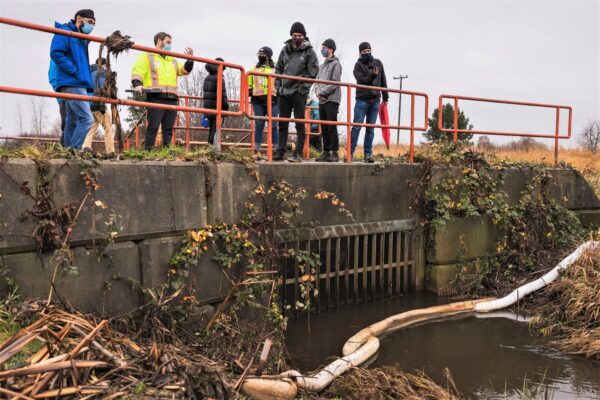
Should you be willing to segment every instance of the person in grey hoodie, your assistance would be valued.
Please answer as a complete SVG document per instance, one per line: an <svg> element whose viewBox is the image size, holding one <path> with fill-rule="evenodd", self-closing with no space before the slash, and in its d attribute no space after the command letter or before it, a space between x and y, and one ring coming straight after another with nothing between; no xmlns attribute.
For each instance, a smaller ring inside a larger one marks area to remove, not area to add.
<svg viewBox="0 0 600 400"><path fill-rule="evenodd" d="M279 56L274 72L278 74L310 78L315 78L318 72L318 62L316 54L306 35L305 27L299 22L295 22L292 26L290 31L291 39L287 40ZM289 119L293 111L295 119L304 119L306 100L312 84L308 82L286 79L276 79L275 83L279 102L280 117ZM279 121L279 142L273 161L283 161L286 157L289 122ZM290 161L298 162L302 160L301 153L306 138L305 123L296 123L297 142L293 157Z"/></svg>
<svg viewBox="0 0 600 400"><path fill-rule="evenodd" d="M315 86L315 92L319 101L319 114L321 120L330 121L337 121L337 117L341 100L341 87L337 85L330 85L317 83ZM321 54L325 58L324 62L320 65L317 79L322 80L333 81L340 82L342 70L341 64L335 55L336 45L333 39L327 39L322 43ZM316 161L339 162L339 139L337 129L337 125L322 124L321 129L323 141L323 152Z"/></svg>

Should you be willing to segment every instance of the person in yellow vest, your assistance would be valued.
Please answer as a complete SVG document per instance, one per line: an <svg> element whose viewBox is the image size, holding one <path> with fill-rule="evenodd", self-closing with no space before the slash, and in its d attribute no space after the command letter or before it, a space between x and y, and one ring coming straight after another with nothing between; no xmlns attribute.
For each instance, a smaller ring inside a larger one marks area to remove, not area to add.
<svg viewBox="0 0 600 400"><path fill-rule="evenodd" d="M141 53L133 65L131 76L132 85L136 93L146 93L148 102L171 105L178 105L177 78L189 74L193 68L193 61L189 60L184 63L179 63L174 57L151 53ZM163 146L168 146L171 142L173 128L178 111L152 108L148 108L147 118L148 122L144 148L149 151L153 148L159 127L162 127ZM171 51L172 38L168 33L160 32L154 36L155 48L167 51ZM193 50L188 47L183 52L187 55L193 55Z"/></svg>
<svg viewBox="0 0 600 400"><path fill-rule="evenodd" d="M253 75L249 75L248 80L249 93L253 109L254 116L267 116L268 77ZM250 70L266 73L274 73L274 64L272 60L273 50L265 45L259 49L257 54L258 60L257 65ZM264 127L266 121L262 120L255 120L255 132L254 159L261 160L261 147ZM279 114L279 109L275 87L273 83L272 106L272 116L277 117ZM278 124L275 122L272 127L272 143L273 149L276 149L278 144Z"/></svg>

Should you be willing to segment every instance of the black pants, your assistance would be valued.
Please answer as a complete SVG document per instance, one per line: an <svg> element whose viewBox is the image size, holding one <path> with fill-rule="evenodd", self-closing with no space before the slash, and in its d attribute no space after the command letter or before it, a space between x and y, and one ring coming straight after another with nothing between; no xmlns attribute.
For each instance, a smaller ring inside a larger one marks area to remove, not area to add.
<svg viewBox="0 0 600 400"><path fill-rule="evenodd" d="M283 118L290 118L293 110L294 118L299 119L305 119L306 96L297 92L290 96L278 96L280 114L278 115ZM289 122L279 121L278 127L279 129L279 140L277 152L286 153L288 134ZM297 138L296 151L302 151L306 137L304 123L296 123Z"/></svg>
<svg viewBox="0 0 600 400"><path fill-rule="evenodd" d="M209 122L209 128L208 143L212 145L214 144L214 142L216 134L216 117L213 116L212 118L208 116L207 115L207 119ZM222 117L222 122L221 126L223 125L225 117Z"/></svg>
<svg viewBox="0 0 600 400"><path fill-rule="evenodd" d="M162 127L163 147L165 147L171 144L173 127L177 117L177 111L173 110L169 110L152 108L148 108L147 114L148 124L144 146L146 150L151 150L154 146L159 126ZM154 99L149 99L146 101L153 103L172 105L178 105L178 99Z"/></svg>
<svg viewBox="0 0 600 400"><path fill-rule="evenodd" d="M332 151L337 152L339 149L339 139L336 125L321 124L321 129L323 140L323 145L324 151ZM331 101L319 105L319 115L321 120L330 121L337 121L337 117L339 108L339 104Z"/></svg>

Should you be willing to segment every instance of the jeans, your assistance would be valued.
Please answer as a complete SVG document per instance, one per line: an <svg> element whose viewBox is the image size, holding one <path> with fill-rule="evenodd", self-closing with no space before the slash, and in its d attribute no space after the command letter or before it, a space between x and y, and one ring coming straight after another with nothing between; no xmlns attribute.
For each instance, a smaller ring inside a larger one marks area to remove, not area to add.
<svg viewBox="0 0 600 400"><path fill-rule="evenodd" d="M379 111L379 99L374 99L372 102L356 99L354 110L354 123L364 123L365 117L366 117L366 124L376 124ZM364 155L372 155L372 145L374 137L374 128L367 126L364 141ZM351 132L351 154L354 154L357 144L361 127L353 126Z"/></svg>
<svg viewBox="0 0 600 400"><path fill-rule="evenodd" d="M65 125L63 142L65 147L69 147L77 149L81 149L86 136L90 129L94 121L89 102L81 100L65 100ZM87 89L78 87L63 87L60 92L80 95L88 96Z"/></svg>
<svg viewBox="0 0 600 400"><path fill-rule="evenodd" d="M255 143L254 150L259 151L261 147L263 135L263 131L265 126L266 121L262 120L255 120L255 133L254 131L255 139ZM259 103L252 103L253 110L254 116L267 116L267 105ZM272 130L272 142L273 148L277 148L278 142L278 125L276 121L273 121ZM276 103L272 105L272 117L279 117L279 107Z"/></svg>
<svg viewBox="0 0 600 400"><path fill-rule="evenodd" d="M146 150L151 150L154 146L159 125L162 129L163 147L167 147L171 144L173 127L177 116L177 111L171 110L152 108L148 108L147 115L148 124L144 146ZM178 105L178 99L147 99L148 102L171 105Z"/></svg>
<svg viewBox="0 0 600 400"><path fill-rule="evenodd" d="M295 93L289 96L278 96L279 101L280 117L285 118L290 118L293 110L295 119L304 119L305 117L306 100L307 96L295 91ZM277 151L279 153L285 153L287 148L289 122L279 121L279 141ZM305 131L305 123L296 123L297 138L296 151L301 153L304 146L306 136Z"/></svg>
<svg viewBox="0 0 600 400"><path fill-rule="evenodd" d="M339 148L339 139L337 129L337 125L330 125L322 124L321 129L323 141L323 147L324 151L329 151L338 152ZM319 114L321 120L330 121L337 121L337 117L339 108L339 104L331 101L319 105Z"/></svg>

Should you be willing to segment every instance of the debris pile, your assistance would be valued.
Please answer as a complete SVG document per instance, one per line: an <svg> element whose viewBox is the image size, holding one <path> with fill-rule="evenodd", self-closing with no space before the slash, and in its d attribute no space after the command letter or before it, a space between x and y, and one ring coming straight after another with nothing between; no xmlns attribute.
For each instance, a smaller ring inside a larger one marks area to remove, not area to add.
<svg viewBox="0 0 600 400"><path fill-rule="evenodd" d="M59 398L95 398L101 395L104 399L112 399L134 394L139 398L202 398L229 399L229 387L223 376L221 365L197 353L183 350L175 344L151 342L136 343L128 336L110 329L107 319L98 321L79 313L70 313L60 309L40 307L37 320L0 345L0 394L13 398L28 399Z"/></svg>

